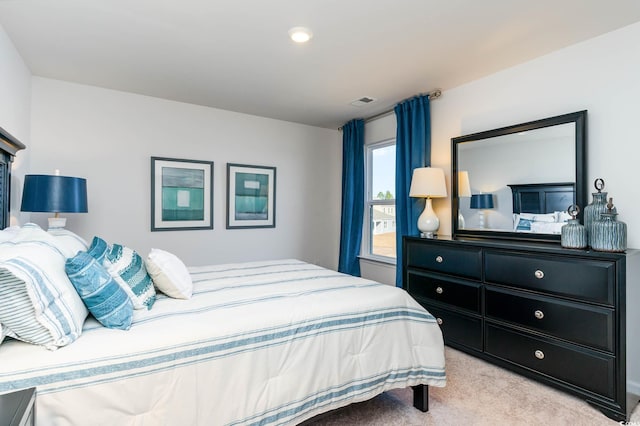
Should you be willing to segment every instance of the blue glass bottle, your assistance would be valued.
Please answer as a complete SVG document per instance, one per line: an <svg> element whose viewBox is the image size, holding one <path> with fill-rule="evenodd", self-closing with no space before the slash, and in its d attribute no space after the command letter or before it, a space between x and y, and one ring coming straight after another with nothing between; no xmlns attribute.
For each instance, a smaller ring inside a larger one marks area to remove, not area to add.
<svg viewBox="0 0 640 426"><path fill-rule="evenodd" d="M596 221L592 224L592 233L590 239L590 244L594 251L615 252L624 252L627 247L627 227L625 223L616 220L617 214L614 207L612 198L610 198L607 207L607 213L600 213L600 219Z"/></svg>
<svg viewBox="0 0 640 426"><path fill-rule="evenodd" d="M571 217L566 224L561 227L561 243L562 247L569 248L582 249L587 246L587 232L585 227L581 225L577 217L580 211L579 207L576 205L571 205L567 211Z"/></svg>
<svg viewBox="0 0 640 426"><path fill-rule="evenodd" d="M600 214L607 211L606 201L607 199L607 192L602 192L605 186L604 179L598 178L593 182L597 192L592 193L593 199L592 203L591 203L584 208L584 224L590 244L591 240L591 229L594 222L600 218Z"/></svg>

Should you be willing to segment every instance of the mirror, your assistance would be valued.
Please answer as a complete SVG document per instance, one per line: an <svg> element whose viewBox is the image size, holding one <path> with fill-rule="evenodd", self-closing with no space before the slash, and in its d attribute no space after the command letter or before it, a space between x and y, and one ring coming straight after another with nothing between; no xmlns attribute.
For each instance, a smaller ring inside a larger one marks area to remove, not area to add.
<svg viewBox="0 0 640 426"><path fill-rule="evenodd" d="M582 210L586 204L586 173L585 160L586 138L586 110L568 114L458 137L452 139L452 215L453 237L496 238L560 242L560 227L568 220L567 207L576 203Z"/></svg>

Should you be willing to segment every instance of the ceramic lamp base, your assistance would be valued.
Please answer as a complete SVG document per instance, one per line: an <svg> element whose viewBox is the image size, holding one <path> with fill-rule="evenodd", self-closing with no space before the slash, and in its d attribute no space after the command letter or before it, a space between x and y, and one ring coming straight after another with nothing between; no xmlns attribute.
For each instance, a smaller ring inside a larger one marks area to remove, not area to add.
<svg viewBox="0 0 640 426"><path fill-rule="evenodd" d="M49 229L64 228L65 228L66 224L66 218L58 217L51 217L53 218L48 218L48 225Z"/></svg>
<svg viewBox="0 0 640 426"><path fill-rule="evenodd" d="M421 233L421 236L426 235L424 238L433 238L435 234L439 227L439 220L432 207L432 201L430 198L426 198L425 207L422 213L418 218L417 227Z"/></svg>

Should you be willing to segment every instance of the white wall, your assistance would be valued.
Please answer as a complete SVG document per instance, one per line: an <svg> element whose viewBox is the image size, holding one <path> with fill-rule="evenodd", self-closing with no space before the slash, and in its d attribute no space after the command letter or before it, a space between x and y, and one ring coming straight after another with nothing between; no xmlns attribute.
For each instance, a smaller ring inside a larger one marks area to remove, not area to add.
<svg viewBox="0 0 640 426"><path fill-rule="evenodd" d="M30 141L30 111L31 89L31 74L29 70L1 26L0 27L0 126L21 142L28 146ZM21 150L16 156L12 167L11 204L11 224L18 224L26 215L19 213L23 180L29 166L29 150Z"/></svg>
<svg viewBox="0 0 640 426"><path fill-rule="evenodd" d="M337 265L340 219L341 157L341 135L335 131L215 109L48 79L33 77L31 156L30 173L50 173L59 168L63 175L86 177L88 182L89 214L67 214L67 227L88 239L98 234L110 242L119 242L135 249L145 256L152 247L173 251L189 265L294 257L335 269ZM214 230L150 232L150 156L214 161ZM226 163L277 166L276 229L226 230ZM33 221L46 226L46 214L31 214Z"/></svg>
<svg viewBox="0 0 640 426"><path fill-rule="evenodd" d="M569 47L529 62L445 92L442 97L431 104L432 132L432 165L443 165L450 175L450 141L452 137L586 109L588 113L587 174L590 192L594 178L603 177L606 183L606 189L613 198L620 214L618 218L628 224L628 243L630 247L640 247L640 218L638 206L640 191L636 182L631 177L640 156L640 146L637 135L640 63L640 56L637 52L637 43L640 38L640 22L633 25ZM436 208L443 228L451 230L450 199Z"/></svg>
<svg viewBox="0 0 640 426"><path fill-rule="evenodd" d="M618 219L628 224L628 246L640 248L640 188L633 174L637 169L640 152L637 125L639 115L638 102L640 98L640 58L636 46L640 38L640 22L627 27L569 47L456 88L444 91L442 97L431 102L432 147L431 166L445 169L449 195L451 184L451 138L463 135L582 110L588 109L587 174L590 191L595 178L602 177L606 183L606 189L613 198L619 213ZM368 123L365 128L365 137L382 138L395 136L395 119L391 116ZM433 200L433 206L440 219L440 234L451 234L451 196ZM363 264L363 273L372 279L387 280L388 273L378 274L379 267L372 271Z"/></svg>

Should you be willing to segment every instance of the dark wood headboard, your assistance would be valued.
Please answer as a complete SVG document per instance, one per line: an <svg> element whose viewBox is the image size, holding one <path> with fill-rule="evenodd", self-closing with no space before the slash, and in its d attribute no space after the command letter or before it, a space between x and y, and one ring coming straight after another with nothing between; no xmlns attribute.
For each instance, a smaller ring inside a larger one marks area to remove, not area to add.
<svg viewBox="0 0 640 426"><path fill-rule="evenodd" d="M530 184L516 184L508 185L511 189L512 193L513 207L513 213L530 213L539 214L552 213L558 211L566 211L570 205L575 204L575 184L571 182L567 183L552 183Z"/></svg>
<svg viewBox="0 0 640 426"><path fill-rule="evenodd" d="M11 182L11 164L16 153L20 150L24 149L25 145L20 142L0 126L0 229L3 229L9 225L10 200Z"/></svg>

